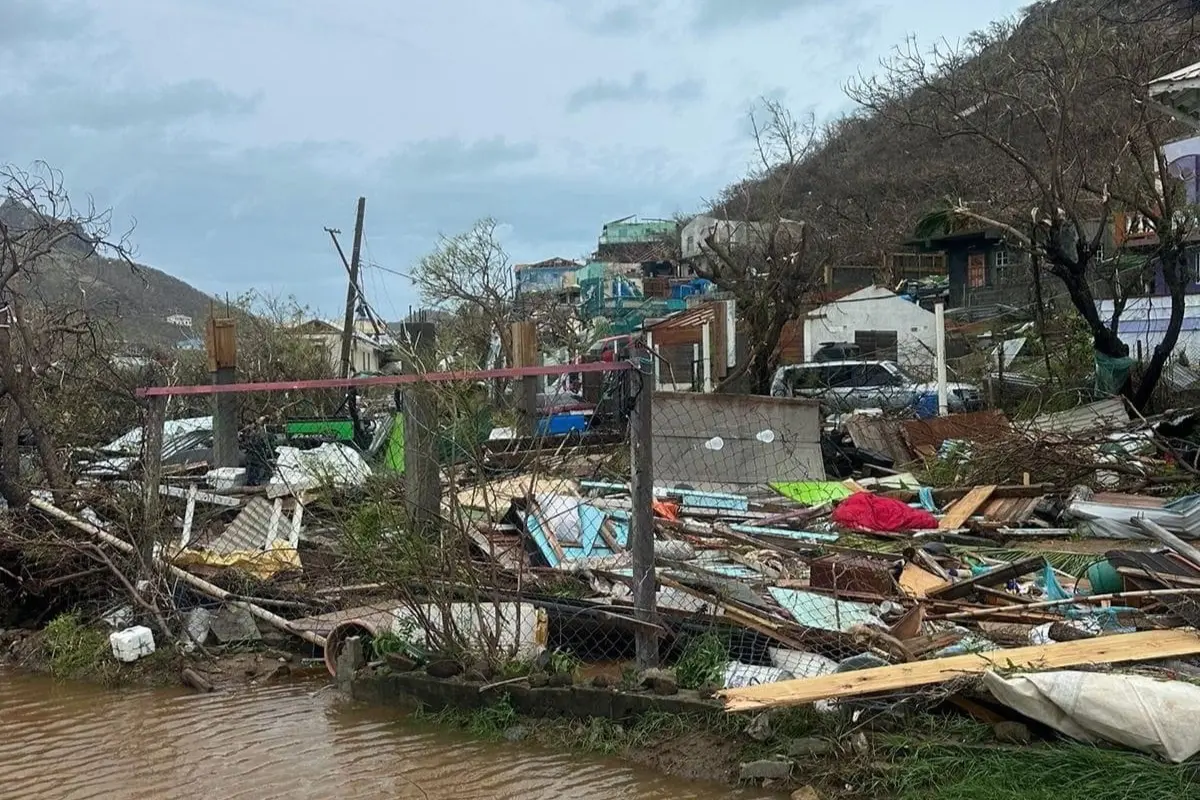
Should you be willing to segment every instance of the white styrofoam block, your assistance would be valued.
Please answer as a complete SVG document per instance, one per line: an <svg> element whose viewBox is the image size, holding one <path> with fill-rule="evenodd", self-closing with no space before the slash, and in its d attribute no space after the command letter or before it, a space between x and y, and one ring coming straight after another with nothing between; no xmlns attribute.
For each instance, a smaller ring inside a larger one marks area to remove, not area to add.
<svg viewBox="0 0 1200 800"><path fill-rule="evenodd" d="M117 660L128 663L151 654L155 652L155 644L152 631L144 626L134 626L129 628L112 633L109 638L113 654Z"/></svg>

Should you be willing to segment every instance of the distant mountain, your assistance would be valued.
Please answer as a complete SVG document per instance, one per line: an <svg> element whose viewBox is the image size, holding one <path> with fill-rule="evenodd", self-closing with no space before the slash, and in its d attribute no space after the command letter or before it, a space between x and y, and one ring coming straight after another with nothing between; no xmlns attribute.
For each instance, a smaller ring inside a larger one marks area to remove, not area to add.
<svg viewBox="0 0 1200 800"><path fill-rule="evenodd" d="M213 298L181 280L148 266L134 265L92 253L91 243L82 236L69 236L58 245L53 255L43 260L21 288L33 298L49 306L68 305L84 308L94 316L110 321L131 347L169 347L203 335L203 326L213 302ZM14 230L28 229L35 219L25 206L7 199L0 207L0 221Z"/></svg>

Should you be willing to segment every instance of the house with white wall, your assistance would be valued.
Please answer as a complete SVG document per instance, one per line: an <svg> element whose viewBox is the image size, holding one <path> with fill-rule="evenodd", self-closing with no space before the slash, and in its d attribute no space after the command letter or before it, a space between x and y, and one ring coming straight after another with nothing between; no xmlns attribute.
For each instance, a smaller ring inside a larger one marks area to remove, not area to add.
<svg viewBox="0 0 1200 800"><path fill-rule="evenodd" d="M327 352L333 372L337 373L341 367L341 354L342 326L322 319L311 319L294 327L293 331ZM353 336L350 357L352 374L377 374L381 368L384 346L374 338L356 330Z"/></svg>
<svg viewBox="0 0 1200 800"><path fill-rule="evenodd" d="M931 373L935 364L936 343L935 314L882 287L870 286L813 309L804 316L804 340L805 360L809 362L822 344L828 342L854 343L860 346L863 359L894 361L920 376Z"/></svg>

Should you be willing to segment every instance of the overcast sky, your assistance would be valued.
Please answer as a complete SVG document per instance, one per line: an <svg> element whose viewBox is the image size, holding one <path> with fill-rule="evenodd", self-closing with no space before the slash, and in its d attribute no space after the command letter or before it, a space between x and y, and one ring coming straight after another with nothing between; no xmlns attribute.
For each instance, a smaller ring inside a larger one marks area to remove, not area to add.
<svg viewBox="0 0 1200 800"><path fill-rule="evenodd" d="M0 161L25 166L40 158L62 171L72 194L113 208L118 224L136 220L137 258L217 295L253 289L290 295L330 315L344 298L344 274L322 227L341 227L348 251L356 197L367 196L366 249L366 291L383 316L400 317L417 299L403 274L445 234L463 231L477 218L491 215L504 224L505 244L515 262L590 252L603 222L631 214L663 216L696 209L744 171L750 157L746 115L756 99L767 95L825 120L850 108L840 89L858 69L871 70L888 50L913 32L923 41L958 38L1024 6L1025 0L535 0L355 0L338 4L308 0L0 0Z"/></svg>

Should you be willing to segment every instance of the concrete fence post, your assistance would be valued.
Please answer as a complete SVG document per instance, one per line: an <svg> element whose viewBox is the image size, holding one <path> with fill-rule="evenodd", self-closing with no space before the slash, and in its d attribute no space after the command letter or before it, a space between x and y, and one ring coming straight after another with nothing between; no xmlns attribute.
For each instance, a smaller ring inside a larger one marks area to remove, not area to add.
<svg viewBox="0 0 1200 800"><path fill-rule="evenodd" d="M438 407L435 387L423 381L407 385L403 393L404 443L404 460L407 512L413 530L427 534L436 529L441 513L441 493L438 436ZM411 350L405 360L406 371L430 372L436 355L434 325L430 323L410 323L404 325L404 337Z"/></svg>

